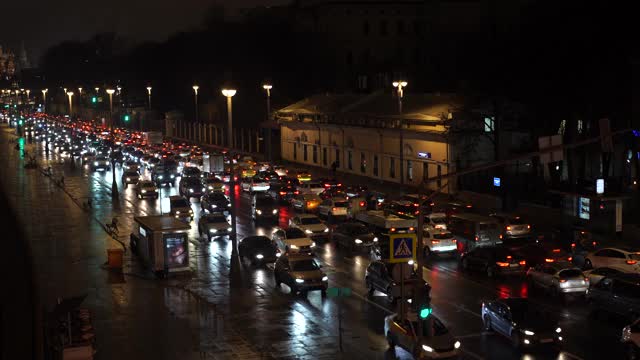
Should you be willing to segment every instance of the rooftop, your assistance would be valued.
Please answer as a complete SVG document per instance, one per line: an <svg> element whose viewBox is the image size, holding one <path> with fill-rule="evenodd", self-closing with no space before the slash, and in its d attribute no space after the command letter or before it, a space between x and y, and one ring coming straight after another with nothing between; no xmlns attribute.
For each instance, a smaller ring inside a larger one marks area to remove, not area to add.
<svg viewBox="0 0 640 360"><path fill-rule="evenodd" d="M167 231L190 230L190 225L178 220L171 216L159 215L154 215L152 216L139 216L134 218L135 221L142 225L146 228L153 231L158 231L160 232Z"/></svg>

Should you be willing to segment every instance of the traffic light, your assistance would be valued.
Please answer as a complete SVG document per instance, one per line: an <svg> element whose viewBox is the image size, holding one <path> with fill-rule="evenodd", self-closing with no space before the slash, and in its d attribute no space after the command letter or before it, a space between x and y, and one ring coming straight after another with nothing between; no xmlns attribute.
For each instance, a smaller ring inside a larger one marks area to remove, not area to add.
<svg viewBox="0 0 640 360"><path fill-rule="evenodd" d="M125 114L124 117L124 121L127 122L130 120L130 116L127 114Z"/></svg>
<svg viewBox="0 0 640 360"><path fill-rule="evenodd" d="M429 317L431 314L433 310L430 304L423 304L420 308L419 313L419 317L423 320Z"/></svg>
<svg viewBox="0 0 640 360"><path fill-rule="evenodd" d="M91 102L95 104L96 102L97 104L97 98L98 97L94 96L91 98Z"/></svg>

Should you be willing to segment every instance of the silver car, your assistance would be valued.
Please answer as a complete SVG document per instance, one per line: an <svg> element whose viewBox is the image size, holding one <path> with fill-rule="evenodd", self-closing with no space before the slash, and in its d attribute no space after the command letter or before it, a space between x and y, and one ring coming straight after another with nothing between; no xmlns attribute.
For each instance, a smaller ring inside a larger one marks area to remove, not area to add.
<svg viewBox="0 0 640 360"><path fill-rule="evenodd" d="M533 288L541 288L550 291L552 295L557 296L561 294L585 294L589 286L589 278L578 268L567 262L552 262L538 265L529 269L527 276L529 283Z"/></svg>
<svg viewBox="0 0 640 360"><path fill-rule="evenodd" d="M495 213L497 214L491 214L490 216L498 221L502 225L505 238L510 239L514 238L518 238L529 237L531 234L531 225L523 220L520 216L508 214Z"/></svg>

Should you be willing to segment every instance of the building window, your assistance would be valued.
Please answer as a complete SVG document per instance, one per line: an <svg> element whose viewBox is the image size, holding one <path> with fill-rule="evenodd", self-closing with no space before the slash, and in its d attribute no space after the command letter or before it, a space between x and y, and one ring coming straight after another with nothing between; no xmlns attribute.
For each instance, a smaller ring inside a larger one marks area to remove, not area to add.
<svg viewBox="0 0 640 360"><path fill-rule="evenodd" d="M398 20L397 23L397 31L398 35L403 35L405 32L405 26L403 21L402 20Z"/></svg>
<svg viewBox="0 0 640 360"><path fill-rule="evenodd" d="M437 165L437 176L440 177L442 174L441 169L442 171L442 169L441 165ZM437 186L439 190L440 189L442 185L441 183L441 179L439 178L438 178L437 182Z"/></svg>
<svg viewBox="0 0 640 360"><path fill-rule="evenodd" d="M490 133L494 131L495 122L495 118L493 117L484 117L484 131L488 133Z"/></svg>
<svg viewBox="0 0 640 360"><path fill-rule="evenodd" d="M305 161L305 163L308 159L308 146L309 145L305 144L303 146L303 161Z"/></svg>
<svg viewBox="0 0 640 360"><path fill-rule="evenodd" d="M429 177L429 171L428 173L429 164L427 162L423 162L423 181L427 181Z"/></svg>
<svg viewBox="0 0 640 360"><path fill-rule="evenodd" d="M388 32L388 27L387 29L388 24L386 20L382 20L380 23L380 35L383 36L387 36Z"/></svg>
<svg viewBox="0 0 640 360"><path fill-rule="evenodd" d="M323 161L323 165L326 166L327 166L327 148L323 148L323 154L322 152Z"/></svg>
<svg viewBox="0 0 640 360"><path fill-rule="evenodd" d="M395 158L391 157L390 158L390 168L389 175L391 178L395 178Z"/></svg>
<svg viewBox="0 0 640 360"><path fill-rule="evenodd" d="M318 146L314 145L312 151L313 151L312 155L313 159L313 163L316 164L317 164L317 158L318 154L317 147Z"/></svg>
<svg viewBox="0 0 640 360"><path fill-rule="evenodd" d="M362 173L366 173L366 166L367 166L366 162L366 158L365 153L361 152L360 165L361 174Z"/></svg>
<svg viewBox="0 0 640 360"><path fill-rule="evenodd" d="M293 159L296 160L297 160L297 144L295 143L293 143Z"/></svg>
<svg viewBox="0 0 640 360"><path fill-rule="evenodd" d="M339 149L335 149L335 161L338 168L342 165L339 164L341 163L340 158L340 151Z"/></svg>
<svg viewBox="0 0 640 360"><path fill-rule="evenodd" d="M408 181L412 182L413 180L413 167L412 162L413 161L409 160L407 162L407 177Z"/></svg>
<svg viewBox="0 0 640 360"><path fill-rule="evenodd" d="M378 171L378 156L376 155L374 155L373 160L373 175L375 176L379 176Z"/></svg>
<svg viewBox="0 0 640 360"><path fill-rule="evenodd" d="M353 160L352 157L352 151L348 151L348 168L349 170L353 170L352 161Z"/></svg>
<svg viewBox="0 0 640 360"><path fill-rule="evenodd" d="M363 23L363 34L366 36L370 35L369 34L370 28L368 20Z"/></svg>

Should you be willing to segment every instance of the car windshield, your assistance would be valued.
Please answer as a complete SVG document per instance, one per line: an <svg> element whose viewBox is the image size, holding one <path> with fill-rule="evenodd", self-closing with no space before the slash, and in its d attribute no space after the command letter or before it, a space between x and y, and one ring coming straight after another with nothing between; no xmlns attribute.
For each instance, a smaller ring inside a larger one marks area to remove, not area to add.
<svg viewBox="0 0 640 360"><path fill-rule="evenodd" d="M436 224L445 224L446 222L446 218L444 217L430 217L431 221Z"/></svg>
<svg viewBox="0 0 640 360"><path fill-rule="evenodd" d="M526 224L523 220L522 218L518 217L512 217L514 218L509 218L509 222L514 225L519 225Z"/></svg>
<svg viewBox="0 0 640 360"><path fill-rule="evenodd" d="M297 228L290 228L286 230L286 238L289 239L303 238L306 237L303 231Z"/></svg>
<svg viewBox="0 0 640 360"><path fill-rule="evenodd" d="M242 241L246 241L252 246L262 248L271 246L272 243L270 239L264 236L258 236L254 237L248 238Z"/></svg>
<svg viewBox="0 0 640 360"><path fill-rule="evenodd" d="M307 218L301 218L300 220L303 225L319 224L322 222L316 217L309 217Z"/></svg>
<svg viewBox="0 0 640 360"><path fill-rule="evenodd" d="M319 268L317 264L314 260L311 259L307 260L291 261L291 270L294 271L309 271L318 270Z"/></svg>
<svg viewBox="0 0 640 360"><path fill-rule="evenodd" d="M576 278L582 277L583 275L581 271L577 269L566 269L568 270L564 270L559 273L559 276L561 279Z"/></svg>
<svg viewBox="0 0 640 360"><path fill-rule="evenodd" d="M367 234L370 232L367 227L361 224L354 224L348 228L352 234L357 235Z"/></svg>
<svg viewBox="0 0 640 360"><path fill-rule="evenodd" d="M125 176L132 176L132 177L140 175L136 172L134 171L127 171L126 173L125 171Z"/></svg>
<svg viewBox="0 0 640 360"><path fill-rule="evenodd" d="M453 237L451 233L449 232L440 232L438 233L433 233L433 236L431 236L435 239L450 239Z"/></svg>
<svg viewBox="0 0 640 360"><path fill-rule="evenodd" d="M227 221L225 216L221 215L215 215L211 216L206 216L205 219L206 223L226 223Z"/></svg>
<svg viewBox="0 0 640 360"><path fill-rule="evenodd" d="M348 203L344 201L340 202L334 202L334 207L344 208L348 207Z"/></svg>
<svg viewBox="0 0 640 360"><path fill-rule="evenodd" d="M145 187L152 187L155 185L152 182L148 181L144 181L140 183L140 186Z"/></svg>
<svg viewBox="0 0 640 360"><path fill-rule="evenodd" d="M226 196L224 194L220 193L215 193L210 195L209 196L209 200L212 201L221 201L226 200Z"/></svg>
<svg viewBox="0 0 640 360"><path fill-rule="evenodd" d="M196 168L185 168L183 172L186 174L195 174L199 173L199 170Z"/></svg>
<svg viewBox="0 0 640 360"><path fill-rule="evenodd" d="M275 203L273 198L269 197L259 197L261 198L256 198L256 205L263 206L272 205Z"/></svg>
<svg viewBox="0 0 640 360"><path fill-rule="evenodd" d="M174 207L178 208L185 207L189 207L189 205L186 199L177 199L179 200L175 200L171 201L171 206Z"/></svg>

